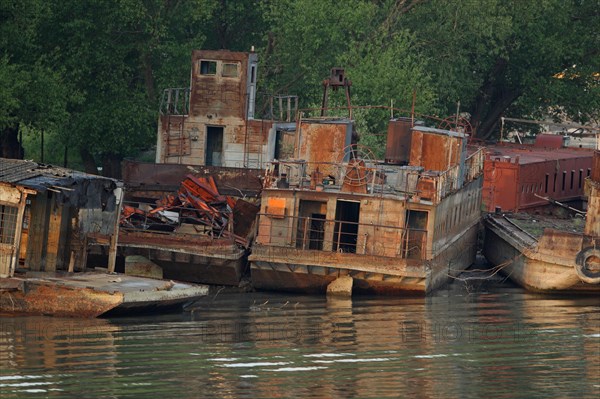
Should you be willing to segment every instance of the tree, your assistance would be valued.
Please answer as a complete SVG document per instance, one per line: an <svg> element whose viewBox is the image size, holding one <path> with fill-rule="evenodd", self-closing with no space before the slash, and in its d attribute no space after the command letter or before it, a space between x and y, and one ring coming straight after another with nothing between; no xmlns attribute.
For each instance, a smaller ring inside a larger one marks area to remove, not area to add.
<svg viewBox="0 0 600 399"><path fill-rule="evenodd" d="M71 2L54 1L39 30L44 37L43 52L50 55L54 65L62 67L64 79L70 83L69 119L63 121L61 128L64 138L70 145L78 148L87 172L96 172L99 160L103 166L104 174L115 177L120 175L120 159L133 155L155 142L158 101L158 88L172 86L187 86L189 82L189 69L191 50L202 45L204 39L199 27L208 15L204 1L149 1L142 3L132 0L121 1Z"/></svg>
<svg viewBox="0 0 600 399"><path fill-rule="evenodd" d="M509 1L491 0L465 3L445 0L420 4L403 17L401 24L415 33L430 64L430 69L440 95L440 108L445 108L449 114L459 100L469 112L472 124L476 129L478 137L485 138L492 136L502 115L522 117L546 115L557 106L575 120L583 120L595 105L598 110L597 83L590 82L591 66L600 64L598 59L599 37L590 31L590 27L600 25L597 0L555 0L533 1L513 0ZM568 79L558 79L557 74L567 70Z"/></svg>
<svg viewBox="0 0 600 399"><path fill-rule="evenodd" d="M48 57L40 52L40 38L38 34L39 25L43 17L47 14L48 8L45 2L36 0L25 0L16 2L0 2L0 60L0 126L0 157L23 158L23 150L18 139L20 127L24 125L39 129L54 129L66 116L65 83L62 79L60 68L56 69L48 67Z"/></svg>
<svg viewBox="0 0 600 399"><path fill-rule="evenodd" d="M266 22L270 28L266 34L266 43L262 53L261 64L263 89L271 93L299 95L302 104L320 104L322 93L321 81L328 76L332 67L343 66L344 57L356 43L361 41L371 29L369 22L376 15L377 7L373 2L358 0L340 1L326 0L284 0L270 3L266 11Z"/></svg>

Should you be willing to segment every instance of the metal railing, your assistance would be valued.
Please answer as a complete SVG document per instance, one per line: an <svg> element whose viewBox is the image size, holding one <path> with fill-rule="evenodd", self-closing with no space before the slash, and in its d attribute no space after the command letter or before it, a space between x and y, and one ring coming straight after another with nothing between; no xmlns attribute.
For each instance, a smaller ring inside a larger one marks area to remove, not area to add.
<svg viewBox="0 0 600 399"><path fill-rule="evenodd" d="M190 88L169 88L164 90L159 107L159 111L161 115L189 115L190 95Z"/></svg>
<svg viewBox="0 0 600 399"><path fill-rule="evenodd" d="M435 172L420 170L409 166L397 167L370 160L364 160L360 163L356 162L306 162L302 160L289 160L272 162L267 170L264 184L264 188L286 188L291 187L301 189L335 190L345 184L356 187L365 186L365 192L370 194L383 193L392 194L403 193L409 195L419 194L423 187L419 188L418 181L422 180L430 182L432 192L428 193L433 203L437 203L480 175L483 171L484 151L480 148L467 157L462 170L459 165L453 166L442 172ZM395 184L390 183L392 175L394 175Z"/></svg>
<svg viewBox="0 0 600 399"><path fill-rule="evenodd" d="M420 229L401 228L388 225L367 224L340 220L335 220L312 217L283 216L265 213L260 213L259 218L259 227L257 239L258 244L269 246L293 248L304 250L350 253L408 259L427 259L427 231Z"/></svg>

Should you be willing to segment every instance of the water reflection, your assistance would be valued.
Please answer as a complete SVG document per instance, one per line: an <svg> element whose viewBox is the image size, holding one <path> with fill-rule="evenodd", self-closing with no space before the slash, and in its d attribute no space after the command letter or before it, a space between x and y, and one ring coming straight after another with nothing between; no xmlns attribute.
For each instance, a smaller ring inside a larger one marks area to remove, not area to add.
<svg viewBox="0 0 600 399"><path fill-rule="evenodd" d="M528 294L518 288L491 285L472 290L456 284L429 298L331 298L260 293L250 294L223 294L203 299L189 312L175 315L103 320L79 320L44 318L0 318L0 395L3 399L41 392L53 397L158 396L173 397L390 397L405 396L428 398L444 396L467 397L514 397L599 396L600 392L600 300L596 298L555 298Z"/></svg>

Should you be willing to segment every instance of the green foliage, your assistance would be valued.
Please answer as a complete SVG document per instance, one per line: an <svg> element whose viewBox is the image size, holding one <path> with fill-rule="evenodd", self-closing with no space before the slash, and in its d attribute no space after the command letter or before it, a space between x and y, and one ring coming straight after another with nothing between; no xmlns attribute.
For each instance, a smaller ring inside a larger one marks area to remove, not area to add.
<svg viewBox="0 0 600 399"><path fill-rule="evenodd" d="M576 80L557 80L556 74L574 65L584 69L592 65L598 66L598 36L591 27L600 25L597 0L539 0L488 0L476 2L458 2L450 0L436 0L414 8L403 20L402 26L414 32L424 53L430 61L428 66L440 97L439 107L451 113L457 101L461 101L463 108L470 112L473 123L478 126L480 135L488 136L494 133L494 128L501 114L520 117L543 117L554 106L560 105L559 109L575 120L582 120L582 113L597 112L598 99L596 89L583 90ZM581 77L591 75L588 69Z"/></svg>
<svg viewBox="0 0 600 399"><path fill-rule="evenodd" d="M493 134L499 116L540 117L548 115L584 122L600 118L600 38L596 27L600 25L599 0L489 0L462 2L451 0L347 0L237 0L96 0L83 2L72 0L24 0L0 2L0 129L15 132L14 126L26 126L25 134L36 140L43 128L60 161L65 144L75 153L89 153L98 159L131 156L151 147L155 142L158 102L164 88L189 86L190 56L193 49L209 48L248 51L253 44L260 55L259 90L267 94L298 94L301 107L320 106L323 91L321 83L332 67L344 67L353 84L351 89L353 105L390 105L407 110L411 108L412 96L416 91L415 112L443 116L455 113L457 100L484 137ZM388 111L372 109L355 112L359 139L378 153L382 152ZM330 106L345 106L345 97L338 92L331 95Z"/></svg>
<svg viewBox="0 0 600 399"><path fill-rule="evenodd" d="M343 58L352 48L354 44L364 39L370 28L368 22L376 14L376 5L372 2L357 0L340 1L326 0L283 0L270 3L266 17L269 27L267 45L263 52L261 67L266 90L272 93L299 95L303 103L320 103L322 95L321 81L328 76L332 67L343 66Z"/></svg>

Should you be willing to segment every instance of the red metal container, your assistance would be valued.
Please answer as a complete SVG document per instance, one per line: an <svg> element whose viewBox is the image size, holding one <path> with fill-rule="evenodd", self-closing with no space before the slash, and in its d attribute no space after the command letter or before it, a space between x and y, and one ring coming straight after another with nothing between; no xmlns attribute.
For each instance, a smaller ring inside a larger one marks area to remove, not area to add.
<svg viewBox="0 0 600 399"><path fill-rule="evenodd" d="M399 118L390 120L388 127L385 159L386 163L404 165L408 164L410 157L411 143L412 131L411 133L412 123L411 118Z"/></svg>

